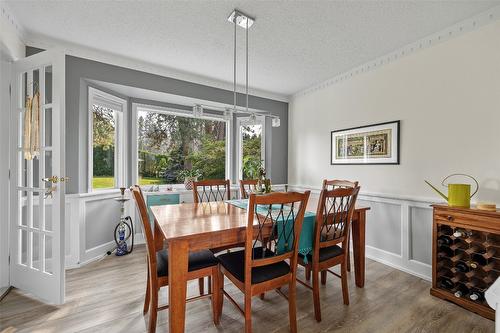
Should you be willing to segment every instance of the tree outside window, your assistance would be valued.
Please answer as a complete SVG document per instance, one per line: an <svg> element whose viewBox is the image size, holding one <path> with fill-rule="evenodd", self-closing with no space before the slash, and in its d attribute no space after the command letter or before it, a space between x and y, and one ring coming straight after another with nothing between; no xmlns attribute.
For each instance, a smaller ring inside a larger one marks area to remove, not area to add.
<svg viewBox="0 0 500 333"><path fill-rule="evenodd" d="M183 183L184 179L178 173L183 170L198 170L201 174L203 179L224 179L226 175L226 122L209 119L198 119L160 112L139 110L137 117L138 139L138 172L140 185L163 184L174 184Z"/></svg>

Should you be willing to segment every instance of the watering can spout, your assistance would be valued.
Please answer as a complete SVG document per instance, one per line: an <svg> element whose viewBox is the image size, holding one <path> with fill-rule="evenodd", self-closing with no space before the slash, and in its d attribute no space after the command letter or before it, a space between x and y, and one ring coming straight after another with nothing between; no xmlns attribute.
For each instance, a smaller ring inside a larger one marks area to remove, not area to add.
<svg viewBox="0 0 500 333"><path fill-rule="evenodd" d="M440 191L434 186L431 184L426 180L424 180L425 182L426 183L441 196L447 201L448 201L448 197Z"/></svg>

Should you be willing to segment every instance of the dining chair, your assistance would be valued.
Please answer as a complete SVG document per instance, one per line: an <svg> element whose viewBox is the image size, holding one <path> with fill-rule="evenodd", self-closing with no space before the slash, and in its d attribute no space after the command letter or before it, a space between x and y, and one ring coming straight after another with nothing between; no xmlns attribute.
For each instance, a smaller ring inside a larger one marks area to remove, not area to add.
<svg viewBox="0 0 500 333"><path fill-rule="evenodd" d="M291 332L297 332L296 313L296 280L298 241L310 190L304 193L291 192L285 193L274 193L256 196L255 194L250 194L247 215L247 225L245 233L245 249L239 251L222 254L218 256L220 264L220 282L226 277L239 289L244 293L244 310L240 307L232 297L225 291L222 282L219 289L220 297L218 316L222 314L223 295L227 297L245 317L245 332L250 333L252 329L251 310L251 301L252 297L274 289L289 301L289 319ZM288 284L288 297L283 294L280 288Z"/></svg>
<svg viewBox="0 0 500 333"><path fill-rule="evenodd" d="M133 194L142 224L142 231L146 238L147 256L148 271L147 276L147 284L143 312L144 316L150 310L150 316L148 330L150 333L156 331L157 312L168 308L168 305L158 306L158 294L161 287L168 286L168 250L156 247L154 238L145 202L140 186L136 185L130 188ZM190 253L188 260L188 280L198 279L206 276L213 277L214 287L219 284L218 260L209 249ZM212 294L209 293L187 299L188 302L211 296L214 323L217 324L220 317L216 313L218 308L215 304L215 299Z"/></svg>
<svg viewBox="0 0 500 333"><path fill-rule="evenodd" d="M347 257L348 247L343 245L348 241L351 223L357 197L360 187L357 186L353 188L338 188L331 190L324 189L321 191L316 214L313 248L312 254L305 256L299 253L298 260L299 265L303 266L312 271L312 287L305 282L298 280L298 282L313 290L313 296L315 317L318 322L321 321L321 315L319 293L319 274L325 274L328 272L336 276L341 278L342 290L344 304L349 305L349 300L347 278ZM340 275L328 269L340 264Z"/></svg>
<svg viewBox="0 0 500 333"><path fill-rule="evenodd" d="M207 202L222 201L231 199L230 192L230 180L204 180L200 181L193 182L193 197L194 203Z"/></svg>
<svg viewBox="0 0 500 333"><path fill-rule="evenodd" d="M230 192L230 181L221 179L219 180L209 180L197 181L193 182L193 197L194 203L213 202L228 200L231 199ZM217 253L222 251L231 249L238 246L238 243L233 246L226 246L214 249L210 249L213 253ZM199 285L200 295L204 293L204 278L199 278ZM212 285L211 277L208 277L208 288L209 294L211 291L211 283Z"/></svg>
<svg viewBox="0 0 500 333"><path fill-rule="evenodd" d="M252 179L248 180L240 180L240 191L241 199L248 199L249 193L250 192L255 191L258 180L256 179Z"/></svg>
<svg viewBox="0 0 500 333"><path fill-rule="evenodd" d="M340 180L325 180L327 179L323 180L323 184L322 189L326 189L330 190L338 188L354 188L358 186L358 181ZM346 246L348 250L346 255L347 265L347 270L349 273L351 267L350 262L351 264L350 255L350 238L348 238L346 244ZM326 271L320 274L322 274L322 284L326 284L326 275L327 277Z"/></svg>

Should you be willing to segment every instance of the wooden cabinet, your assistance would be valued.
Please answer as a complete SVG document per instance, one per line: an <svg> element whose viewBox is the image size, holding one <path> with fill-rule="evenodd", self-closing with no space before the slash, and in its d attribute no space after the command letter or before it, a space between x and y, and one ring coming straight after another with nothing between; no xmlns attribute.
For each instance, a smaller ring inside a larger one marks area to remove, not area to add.
<svg viewBox="0 0 500 333"><path fill-rule="evenodd" d="M458 208L445 205L433 205L433 249L432 272L432 286L430 294L455 303L482 316L494 320L496 311L489 307L484 298L484 293L495 281L500 275L500 211L492 212L479 210L474 208Z"/></svg>

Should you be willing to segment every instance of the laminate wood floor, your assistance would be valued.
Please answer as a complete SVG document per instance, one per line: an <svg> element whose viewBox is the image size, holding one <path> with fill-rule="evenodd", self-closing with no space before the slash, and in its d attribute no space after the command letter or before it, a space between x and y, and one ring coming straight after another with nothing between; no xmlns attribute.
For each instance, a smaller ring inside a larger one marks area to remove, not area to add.
<svg viewBox="0 0 500 333"><path fill-rule="evenodd" d="M353 271L350 275L350 306L343 306L340 279L328 275L327 285L320 289L323 322L318 323L314 320L311 291L297 284L297 311L299 332L460 332L494 332L494 322L467 311L455 305L429 295L430 283L426 281L371 260L367 260L365 289L355 288ZM0 304L0 332L38 332L49 333L56 332L127 333L146 332L148 316L143 317L142 312L146 275L145 246L138 246L131 255L123 257L111 256L78 269L68 271L66 277L66 303L61 306L47 305L18 290L12 290ZM243 316L225 299L221 323L217 328L213 325L209 298L187 304L186 323L186 332L242 332L244 328ZM272 292L266 294L265 301L254 297L252 314L254 332L288 332L288 303L279 294ZM168 311L161 311L158 317L157 332L168 332ZM226 280L226 288L239 302L243 301L242 294ZM189 284L188 294L195 295L198 290L196 281ZM167 289L163 288L160 301L166 302ZM303 280L303 269L298 273Z"/></svg>

